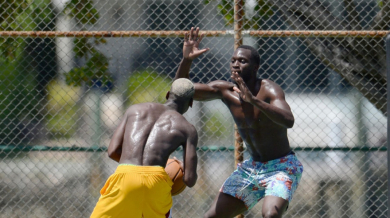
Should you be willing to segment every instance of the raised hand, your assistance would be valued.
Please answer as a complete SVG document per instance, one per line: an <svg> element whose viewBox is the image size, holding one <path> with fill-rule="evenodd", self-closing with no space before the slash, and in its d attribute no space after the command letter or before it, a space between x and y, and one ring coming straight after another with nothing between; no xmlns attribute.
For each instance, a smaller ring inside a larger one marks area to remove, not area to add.
<svg viewBox="0 0 390 218"><path fill-rule="evenodd" d="M231 78L236 82L237 86L233 87L233 90L237 92L242 100L246 102L251 103L253 98L254 98L253 94L250 91L240 75L236 72L232 72Z"/></svg>
<svg viewBox="0 0 390 218"><path fill-rule="evenodd" d="M202 40L204 36L204 34L199 35L199 28L198 26L195 30L193 26L190 31L186 33L185 33L183 49L183 58L186 59L193 60L209 50L209 48L201 49L199 49L199 45Z"/></svg>

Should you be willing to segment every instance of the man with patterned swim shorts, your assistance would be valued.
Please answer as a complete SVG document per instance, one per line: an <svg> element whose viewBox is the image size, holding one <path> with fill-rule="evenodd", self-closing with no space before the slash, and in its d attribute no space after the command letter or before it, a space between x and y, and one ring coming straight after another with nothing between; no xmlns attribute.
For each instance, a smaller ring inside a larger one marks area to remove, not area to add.
<svg viewBox="0 0 390 218"><path fill-rule="evenodd" d="M115 172L110 176L101 190L101 195L92 213L91 218L159 218L164 218L168 217L172 203L171 191L173 183L164 168L171 153L176 150L179 146L183 146L184 154L184 182L189 187L195 186L197 178L197 158L196 149L198 138L196 130L182 115L192 104L194 89L193 83L187 79L178 79L173 82L171 89L167 94L167 100L166 104L152 103L143 103L130 106L127 110L122 121L115 131L108 147L108 157L120 163Z"/></svg>
<svg viewBox="0 0 390 218"><path fill-rule="evenodd" d="M257 74L260 64L260 59L258 51L252 47L244 45L237 48L234 52L230 61L231 81L216 80L206 84L195 83L195 89L194 100L204 101L221 100L227 107L232 115L238 130L246 146L250 158L242 163L225 182L210 208L205 214L204 218L215 217L227 218L233 217L250 209L263 198L262 213L263 218L280 218L286 210L299 183L303 170L302 165L293 153L287 137L287 129L294 125L294 117L290 108L285 99L285 95L281 87L274 82L267 79L257 78ZM189 72L193 59L192 53L204 52L210 49L199 49L199 43L203 37L199 32L199 28L192 28L189 32L185 34L183 49L183 58L177 71L176 78L189 78ZM225 72L213 72L214 76L218 73L223 75Z"/></svg>

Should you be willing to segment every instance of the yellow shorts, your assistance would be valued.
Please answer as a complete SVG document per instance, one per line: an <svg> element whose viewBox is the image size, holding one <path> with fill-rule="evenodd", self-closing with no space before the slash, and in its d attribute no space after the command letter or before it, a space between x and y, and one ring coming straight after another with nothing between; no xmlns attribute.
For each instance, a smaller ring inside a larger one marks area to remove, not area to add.
<svg viewBox="0 0 390 218"><path fill-rule="evenodd" d="M110 217L121 218L165 218L165 214L170 210L172 203L171 190L173 183L165 171L163 167L155 166L145 166L119 165L114 174L109 177L104 186L100 191L101 195L92 213L91 218L106 218Z"/></svg>

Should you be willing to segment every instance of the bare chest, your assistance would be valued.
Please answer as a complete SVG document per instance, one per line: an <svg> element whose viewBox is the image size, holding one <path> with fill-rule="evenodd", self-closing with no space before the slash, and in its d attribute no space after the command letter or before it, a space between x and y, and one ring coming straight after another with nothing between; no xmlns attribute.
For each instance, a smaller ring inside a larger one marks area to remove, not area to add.
<svg viewBox="0 0 390 218"><path fill-rule="evenodd" d="M233 117L238 128L243 129L251 129L258 130L272 126L274 123L259 109L253 105L244 101L240 100L238 96L225 99L225 103L229 109Z"/></svg>

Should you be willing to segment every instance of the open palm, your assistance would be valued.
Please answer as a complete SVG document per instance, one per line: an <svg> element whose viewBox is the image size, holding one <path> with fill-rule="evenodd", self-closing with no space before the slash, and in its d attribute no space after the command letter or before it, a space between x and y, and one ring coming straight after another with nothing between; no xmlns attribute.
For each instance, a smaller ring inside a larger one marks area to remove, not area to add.
<svg viewBox="0 0 390 218"><path fill-rule="evenodd" d="M252 93L250 91L245 83L241 77L237 72L232 72L231 78L236 82L237 86L238 87L233 87L233 90L237 92L239 94L240 98L246 102L250 103L253 97Z"/></svg>
<svg viewBox="0 0 390 218"><path fill-rule="evenodd" d="M201 35L199 35L199 28L194 29L193 26L190 31L187 33L185 33L183 49L183 58L193 60L198 57L202 54L209 50L209 48L201 49L199 49L199 45L204 36L203 34Z"/></svg>

